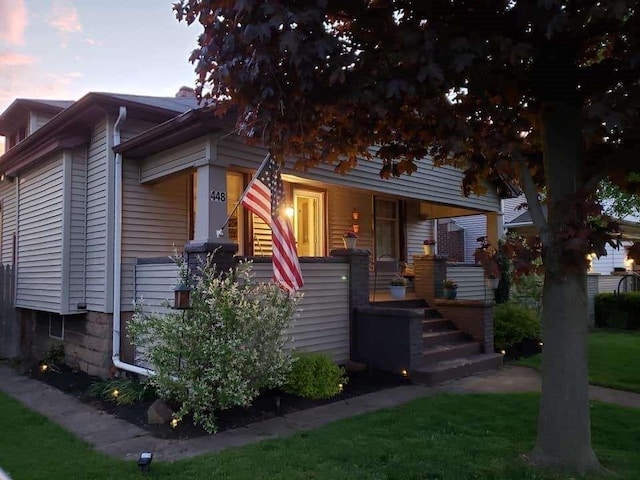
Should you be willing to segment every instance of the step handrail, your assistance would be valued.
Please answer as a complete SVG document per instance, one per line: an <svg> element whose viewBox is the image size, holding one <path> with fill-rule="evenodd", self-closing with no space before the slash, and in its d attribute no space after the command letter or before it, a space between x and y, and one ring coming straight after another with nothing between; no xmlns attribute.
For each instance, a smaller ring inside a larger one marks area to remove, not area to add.
<svg viewBox="0 0 640 480"><path fill-rule="evenodd" d="M620 294L620 290L622 283L627 277L631 277L636 279L640 278L640 274L634 271L631 271L631 272L624 275L620 280L618 284L617 290L616 294L619 295Z"/></svg>

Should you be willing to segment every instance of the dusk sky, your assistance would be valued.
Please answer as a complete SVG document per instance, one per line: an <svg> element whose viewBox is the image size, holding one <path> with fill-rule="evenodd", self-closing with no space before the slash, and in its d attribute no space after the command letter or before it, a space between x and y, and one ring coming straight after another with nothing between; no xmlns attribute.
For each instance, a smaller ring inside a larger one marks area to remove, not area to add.
<svg viewBox="0 0 640 480"><path fill-rule="evenodd" d="M168 96L173 96L181 85L193 86L195 78L192 65L187 61L200 33L199 25L188 26L177 21L171 7L173 0L0 0L0 112L5 110L15 98L38 98L75 100L91 91L99 91ZM0 153L2 150L2 141L0 136Z"/></svg>

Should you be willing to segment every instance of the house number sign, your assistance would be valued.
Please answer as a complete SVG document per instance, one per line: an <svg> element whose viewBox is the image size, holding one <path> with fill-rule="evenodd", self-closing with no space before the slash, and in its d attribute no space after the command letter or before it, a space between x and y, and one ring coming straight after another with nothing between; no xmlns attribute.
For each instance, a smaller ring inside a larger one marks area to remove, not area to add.
<svg viewBox="0 0 640 480"><path fill-rule="evenodd" d="M226 193L220 191L212 190L210 194L210 200L216 202L222 202L222 203L226 202Z"/></svg>

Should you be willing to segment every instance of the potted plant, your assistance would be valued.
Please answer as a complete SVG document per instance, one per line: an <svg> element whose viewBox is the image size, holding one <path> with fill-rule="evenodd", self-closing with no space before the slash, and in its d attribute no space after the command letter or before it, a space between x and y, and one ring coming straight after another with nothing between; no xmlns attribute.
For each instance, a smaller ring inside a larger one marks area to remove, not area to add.
<svg viewBox="0 0 640 480"><path fill-rule="evenodd" d="M399 274L395 274L397 275L391 279L389 289L390 287L390 293L392 298L397 299L402 299L405 297L406 293L407 280Z"/></svg>
<svg viewBox="0 0 640 480"><path fill-rule="evenodd" d="M485 283L486 287L494 290L498 288L501 274L500 261L501 260L499 251L489 243L486 237L481 237L477 240L482 244L474 253L474 257L477 263L481 265L484 269Z"/></svg>
<svg viewBox="0 0 640 480"><path fill-rule="evenodd" d="M423 247L424 255L426 255L430 256L434 255L435 245L436 243L434 239L425 239L423 242Z"/></svg>
<svg viewBox="0 0 640 480"><path fill-rule="evenodd" d="M443 280L443 284L445 299L452 300L456 298L458 285L457 283L450 279Z"/></svg>
<svg viewBox="0 0 640 480"><path fill-rule="evenodd" d="M344 245L346 249L354 249L356 246L357 238L357 234L352 231L348 231L344 233L343 238Z"/></svg>

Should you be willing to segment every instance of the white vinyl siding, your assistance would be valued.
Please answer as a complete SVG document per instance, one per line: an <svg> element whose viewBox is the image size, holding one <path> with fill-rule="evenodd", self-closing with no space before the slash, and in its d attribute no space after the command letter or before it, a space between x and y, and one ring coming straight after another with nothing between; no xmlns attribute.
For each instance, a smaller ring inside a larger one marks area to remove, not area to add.
<svg viewBox="0 0 640 480"><path fill-rule="evenodd" d="M63 169L62 154L58 154L35 169L23 175L20 179L20 192L19 219L17 239L18 248L16 306L52 312L59 312L61 308L63 218Z"/></svg>
<svg viewBox="0 0 640 480"><path fill-rule="evenodd" d="M77 304L85 302L85 293L86 273L85 269L87 200L86 191L87 155L87 146L73 149L71 160L71 194L69 199L71 203L69 215L69 240L68 253L69 257L68 264L69 271L68 288L69 293L68 300L67 312L78 311Z"/></svg>
<svg viewBox="0 0 640 480"><path fill-rule="evenodd" d="M456 265L447 265L447 271L446 275L448 279L451 279L458 284L457 295L457 299L466 300L484 300L493 301L493 290L486 287L485 282L483 269L478 266Z"/></svg>
<svg viewBox="0 0 640 480"><path fill-rule="evenodd" d="M209 142L209 137L201 137L201 138L188 142L150 156L140 162L140 182L146 182L153 181L178 172L183 170L192 168L207 162L207 153Z"/></svg>
<svg viewBox="0 0 640 480"><path fill-rule="evenodd" d="M617 292L618 286L623 276L621 275L600 275L598 278L598 289L599 293L608 293ZM620 289L623 290L623 288Z"/></svg>
<svg viewBox="0 0 640 480"><path fill-rule="evenodd" d="M608 255L596 258L592 261L592 268L590 269L590 273L600 273L606 275L611 274L614 270L614 268L625 268L626 251L623 245L618 249L613 248L608 244L604 246Z"/></svg>
<svg viewBox="0 0 640 480"><path fill-rule="evenodd" d="M434 238L433 224L433 220L420 218L420 207L419 202L407 201L406 206L406 233L407 255L407 262L413 263L413 256L424 254L423 245L424 240Z"/></svg>
<svg viewBox="0 0 640 480"><path fill-rule="evenodd" d="M295 349L307 352L321 352L329 354L336 363L344 363L349 360L349 319L348 281L349 270L347 263L303 263L301 264L305 285L302 290L304 296L300 303L293 327L284 333L292 338L290 346ZM167 312L160 306L165 299L171 301L177 277L177 268L174 263L136 265L136 298L144 298L144 310L148 312ZM253 267L256 281L269 282L273 276L272 263L256 263Z"/></svg>
<svg viewBox="0 0 640 480"><path fill-rule="evenodd" d="M474 255L475 251L481 244L476 240L480 237L487 236L487 226L486 215L472 215L474 216L456 217L452 219L453 222L464 229L465 253L465 263L475 264L475 260Z"/></svg>
<svg viewBox="0 0 640 480"><path fill-rule="evenodd" d="M121 139L121 142L125 142L131 139L136 136L141 134L157 125L157 123L145 121L133 118L127 118L122 126L120 135Z"/></svg>
<svg viewBox="0 0 640 480"><path fill-rule="evenodd" d="M107 176L109 171L108 166L108 119L106 118L95 126L92 133L88 153L87 177L86 182L87 192L86 213L86 300L88 310L99 311L105 311L107 295L107 242L108 204L109 198Z"/></svg>
<svg viewBox="0 0 640 480"><path fill-rule="evenodd" d="M320 165L305 172L294 170L292 164L285 168L285 173L291 173L301 177L326 183L395 196L486 211L500 211L500 202L495 193L480 196L463 197L461 189L462 172L452 167L434 167L431 161L426 159L417 162L418 170L410 176L406 175L388 180L380 179L381 161L374 158L372 161L360 160L356 169L345 175L336 174L330 165ZM217 159L221 164L226 165L256 169L265 157L266 149L256 146L248 146L235 136L226 136L217 142Z"/></svg>
<svg viewBox="0 0 640 480"><path fill-rule="evenodd" d="M373 251L373 231L372 194L364 191L335 186L327 186L328 218L328 232L329 246L328 250L344 248L343 236L345 232L351 231L354 223L359 225L357 248ZM352 219L352 212L354 208L360 213L357 222Z"/></svg>
<svg viewBox="0 0 640 480"><path fill-rule="evenodd" d="M510 222L517 217L521 215L527 211L527 208L519 208L527 202L526 198L523 194L515 198L503 199L503 218L505 224Z"/></svg>
<svg viewBox="0 0 640 480"><path fill-rule="evenodd" d="M29 135L33 134L34 132L38 130L51 120L56 114L31 111L29 115Z"/></svg>
<svg viewBox="0 0 640 480"><path fill-rule="evenodd" d="M125 159L123 163L123 205L122 228L122 271L121 310L126 311L131 310L134 298L134 268L137 258L168 257L174 255L175 251L181 252L189 239L188 190L189 175L174 176L154 184L140 184L138 180L138 168L136 162Z"/></svg>
<svg viewBox="0 0 640 480"><path fill-rule="evenodd" d="M10 183L8 182L0 184L0 212L2 224L1 225L1 257L0 262L4 265L8 265L13 264L14 235L16 234L16 204L18 181L17 179Z"/></svg>

